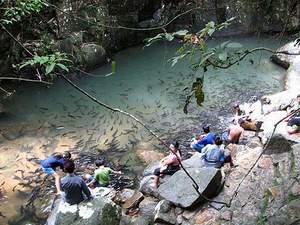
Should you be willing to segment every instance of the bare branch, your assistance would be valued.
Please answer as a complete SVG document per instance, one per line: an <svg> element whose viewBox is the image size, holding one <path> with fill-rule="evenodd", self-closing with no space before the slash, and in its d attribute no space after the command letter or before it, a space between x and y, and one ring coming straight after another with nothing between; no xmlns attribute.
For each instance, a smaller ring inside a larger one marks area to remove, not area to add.
<svg viewBox="0 0 300 225"><path fill-rule="evenodd" d="M53 83L40 80L36 80L23 78L11 77L0 77L0 80L15 80L28 82L39 83L50 85L53 84Z"/></svg>

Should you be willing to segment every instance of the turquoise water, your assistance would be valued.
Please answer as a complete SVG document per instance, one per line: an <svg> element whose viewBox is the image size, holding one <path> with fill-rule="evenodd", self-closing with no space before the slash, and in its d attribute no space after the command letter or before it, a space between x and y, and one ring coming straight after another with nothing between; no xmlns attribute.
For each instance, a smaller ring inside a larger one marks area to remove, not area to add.
<svg viewBox="0 0 300 225"><path fill-rule="evenodd" d="M172 68L168 60L173 56L179 45L163 43L144 49L140 46L128 49L117 54L115 58L117 65L117 70L116 74L104 78L100 76L110 73L110 65L104 66L92 72L101 77L81 76L73 76L73 81L78 85L105 103L122 109L135 115L147 124L161 136L172 139L181 133L190 134L197 131L203 123L210 123L220 129L226 117L231 116L231 104L237 101L241 102L246 101L253 95L259 96L276 92L283 89L283 70L269 61L269 54L259 53L250 56L238 65L226 70L210 68L205 74L204 86L205 100L200 108L193 99L188 109L188 114L183 114L183 108L188 91L183 91L186 87L190 88L196 77L203 74L196 74L188 68L188 61L182 61ZM116 165L125 165L128 173L138 174L144 167L135 154L135 150L142 144L154 149L158 142L136 123L123 115L112 112L94 103L61 80L57 80L52 86L48 88L40 85L26 84L17 89L16 94L4 104L8 111L7 115L1 118L0 123L9 137L9 127L21 127L16 131L18 138L31 137L30 141L21 139L18 147L9 149L11 155L21 152L24 159L37 156L42 158L64 147L73 149L78 152L82 151L101 152ZM265 46L275 49L281 44L275 40L249 37L249 38L236 39L248 48ZM0 146L0 156L7 156L7 151L3 150L8 143L4 140ZM6 159L5 163L11 168L16 168L14 157ZM33 143L43 140L47 142L39 147ZM11 176L13 170L6 169L4 175ZM70 140L66 144L62 139ZM12 195L15 201L19 197ZM5 211L0 205L0 211ZM218 42L213 40L212 45ZM253 60L254 64L248 61Z"/></svg>

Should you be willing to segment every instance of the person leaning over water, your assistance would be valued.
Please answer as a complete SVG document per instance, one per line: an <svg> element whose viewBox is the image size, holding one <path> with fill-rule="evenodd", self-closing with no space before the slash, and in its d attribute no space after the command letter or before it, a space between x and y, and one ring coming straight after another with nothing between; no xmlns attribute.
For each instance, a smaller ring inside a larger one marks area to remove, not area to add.
<svg viewBox="0 0 300 225"><path fill-rule="evenodd" d="M49 157L46 159L40 161L40 163L42 167L43 172L54 177L57 194L59 194L61 191L60 181L60 177L56 172L56 168L59 167L63 170L65 162L71 159L71 153L67 151L62 155L58 154L57 155L53 155Z"/></svg>
<svg viewBox="0 0 300 225"><path fill-rule="evenodd" d="M91 193L86 184L80 176L76 176L74 173L75 167L75 165L73 161L69 160L64 163L64 170L67 174L66 176L61 179L61 187L64 193L63 194L64 201L65 201L71 205L74 204L78 204L84 200L85 199L84 194L88 200L89 199L91 198Z"/></svg>
<svg viewBox="0 0 300 225"><path fill-rule="evenodd" d="M222 139L221 138L217 136L215 139L215 140L213 145L210 144L206 146L202 149L203 156L203 160L205 167L211 167L220 168L226 163L230 163L230 166L234 166L232 162L231 156L229 151L225 151L225 149L221 148L222 143Z"/></svg>
<svg viewBox="0 0 300 225"><path fill-rule="evenodd" d="M115 171L108 167L105 167L104 165L104 161L99 159L95 161L95 165L99 168L94 171L94 175L92 181L88 183L88 186L91 187L105 187L109 185L110 181L110 174L112 173L121 174L121 172L119 171Z"/></svg>
<svg viewBox="0 0 300 225"><path fill-rule="evenodd" d="M172 175L180 169L180 165L179 160L181 160L182 155L180 150L179 148L179 144L177 141L175 144L171 144L169 148L170 148L170 154L166 157L161 160L159 168L157 168L155 169L153 174L155 175L154 180L153 187L156 188L157 188L159 184L159 180L160 176L165 175Z"/></svg>
<svg viewBox="0 0 300 225"><path fill-rule="evenodd" d="M210 129L209 125L205 125L204 127L203 125L203 130L204 134L196 136L196 140L195 138L190 145L191 148L199 152L201 152L202 148L209 144L213 144L216 136L216 134L210 131Z"/></svg>

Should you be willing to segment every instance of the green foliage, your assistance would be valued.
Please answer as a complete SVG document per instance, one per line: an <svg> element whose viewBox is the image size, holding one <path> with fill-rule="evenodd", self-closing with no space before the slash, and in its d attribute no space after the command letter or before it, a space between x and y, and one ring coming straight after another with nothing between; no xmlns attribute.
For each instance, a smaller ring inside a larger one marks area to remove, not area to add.
<svg viewBox="0 0 300 225"><path fill-rule="evenodd" d="M67 58L66 54L58 52L53 53L55 54L51 54L43 56L34 55L33 58L24 62L19 65L19 69L29 66L37 68L41 68L44 72L45 75L53 74L54 71L61 70L67 72L69 72L68 64L72 62Z"/></svg>
<svg viewBox="0 0 300 225"><path fill-rule="evenodd" d="M186 115L188 113L188 109L187 109L189 104L190 104L192 96L194 95L197 103L200 107L204 101L203 83L203 81L204 77L201 78L197 78L195 82L192 85L192 89L190 93L190 94L187 95L185 103L183 110L183 111Z"/></svg>
<svg viewBox="0 0 300 225"><path fill-rule="evenodd" d="M32 14L33 13L37 13L41 11L45 5L42 0L15 0L17 1L13 1L12 5L5 5L6 8L0 21L3 24L13 24L13 23L21 21L23 18L28 16Z"/></svg>

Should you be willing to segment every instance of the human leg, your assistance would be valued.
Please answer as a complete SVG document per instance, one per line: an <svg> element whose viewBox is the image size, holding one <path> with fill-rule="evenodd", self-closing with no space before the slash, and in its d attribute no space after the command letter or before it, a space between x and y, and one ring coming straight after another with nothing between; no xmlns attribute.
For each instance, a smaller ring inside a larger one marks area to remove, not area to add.
<svg viewBox="0 0 300 225"><path fill-rule="evenodd" d="M154 173L154 177L153 186L155 188L157 188L159 184L159 179L161 172L160 173L160 168L156 168L154 171L153 175Z"/></svg>
<svg viewBox="0 0 300 225"><path fill-rule="evenodd" d="M300 123L300 117L293 117L288 121L287 128L287 132L290 134L297 133L299 131Z"/></svg>
<svg viewBox="0 0 300 225"><path fill-rule="evenodd" d="M51 175L54 177L55 181L55 185L57 192L57 194L59 194L63 191L61 189L60 176L55 172Z"/></svg>

